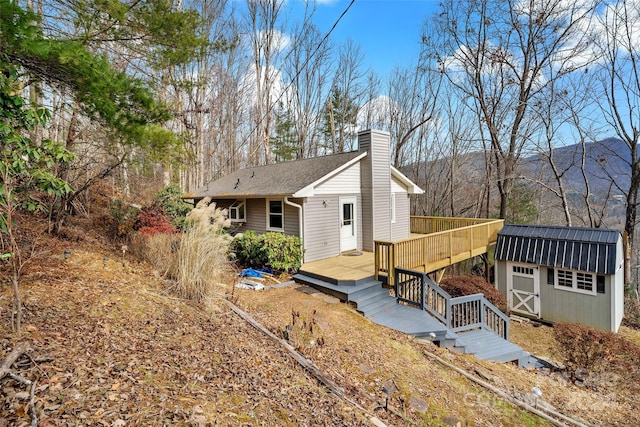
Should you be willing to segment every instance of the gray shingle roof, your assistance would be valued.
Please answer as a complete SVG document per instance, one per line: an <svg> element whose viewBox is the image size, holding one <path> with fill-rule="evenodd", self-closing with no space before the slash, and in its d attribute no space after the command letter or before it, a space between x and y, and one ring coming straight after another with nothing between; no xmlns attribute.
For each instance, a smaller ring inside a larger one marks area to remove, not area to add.
<svg viewBox="0 0 640 427"><path fill-rule="evenodd" d="M263 196L290 195L325 176L336 169L352 160L362 153L357 151L293 161L272 164L263 166L241 169L212 182L196 190L188 196L198 199L209 196L216 198L231 198Z"/></svg>
<svg viewBox="0 0 640 427"><path fill-rule="evenodd" d="M498 234L494 259L585 271L602 274L614 274L616 270L616 246L620 233L616 230L570 227L523 225L505 225Z"/></svg>

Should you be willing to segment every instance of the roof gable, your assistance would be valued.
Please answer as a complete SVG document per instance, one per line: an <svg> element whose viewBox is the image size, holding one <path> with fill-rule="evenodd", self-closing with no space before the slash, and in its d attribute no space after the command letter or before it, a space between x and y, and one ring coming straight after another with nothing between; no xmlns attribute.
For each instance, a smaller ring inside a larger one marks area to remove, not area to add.
<svg viewBox="0 0 640 427"><path fill-rule="evenodd" d="M216 198L236 198L287 195L291 195L341 168L358 157L367 153L349 152L319 157L271 164L243 169L236 171L195 190L190 196L197 199L209 196Z"/></svg>
<svg viewBox="0 0 640 427"><path fill-rule="evenodd" d="M617 244L621 234L616 230L570 227L518 225L505 225L499 233L495 251L495 259L509 261L591 272L602 274L614 274L616 270Z"/></svg>

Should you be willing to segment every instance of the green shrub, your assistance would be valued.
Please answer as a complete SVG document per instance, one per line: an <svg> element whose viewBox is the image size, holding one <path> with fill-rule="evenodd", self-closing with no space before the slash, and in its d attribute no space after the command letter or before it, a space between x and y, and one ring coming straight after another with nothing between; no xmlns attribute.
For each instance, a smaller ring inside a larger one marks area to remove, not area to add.
<svg viewBox="0 0 640 427"><path fill-rule="evenodd" d="M171 219L171 224L180 229L184 229L185 218L191 210L192 206L181 198L182 193L179 187L175 184L170 184L155 194L153 198L154 204L158 205Z"/></svg>
<svg viewBox="0 0 640 427"><path fill-rule="evenodd" d="M140 211L140 209L118 199L114 199L110 204L109 208L111 215L111 220L108 229L109 234L112 239L118 241L126 240L133 230L136 219Z"/></svg>
<svg viewBox="0 0 640 427"><path fill-rule="evenodd" d="M261 266L267 263L267 258L264 249L261 236L250 230L244 233L236 235L236 236L232 241L230 247L231 251L235 256L236 260L242 265L249 266Z"/></svg>
<svg viewBox="0 0 640 427"><path fill-rule="evenodd" d="M240 264L245 266L260 267L268 266L275 270L283 272L295 271L300 268L302 260L302 250L300 238L296 236L291 236L276 232L270 232L259 235L253 231L249 231L235 237L232 242L231 249Z"/></svg>
<svg viewBox="0 0 640 427"><path fill-rule="evenodd" d="M302 250L300 238L296 236L286 235L275 232L270 232L263 235L263 245L267 260L269 266L275 270L286 272L298 270L300 268L302 259Z"/></svg>

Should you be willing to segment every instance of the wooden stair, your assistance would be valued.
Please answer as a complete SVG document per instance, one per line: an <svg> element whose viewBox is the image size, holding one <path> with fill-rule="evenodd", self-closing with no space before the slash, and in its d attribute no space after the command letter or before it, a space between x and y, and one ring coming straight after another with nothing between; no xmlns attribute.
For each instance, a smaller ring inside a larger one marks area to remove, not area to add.
<svg viewBox="0 0 640 427"><path fill-rule="evenodd" d="M407 305L399 303L396 298L390 295L390 289L383 287L381 282L372 278L348 285L341 284L305 273L300 273L293 276L295 282L307 285L340 299L341 301L354 304L357 311L375 323L410 335L429 340L442 347L451 349L457 352L471 354L482 360L498 362L515 362L522 367L534 366L535 362L526 351L490 330L478 329L462 332L454 332L426 311Z"/></svg>

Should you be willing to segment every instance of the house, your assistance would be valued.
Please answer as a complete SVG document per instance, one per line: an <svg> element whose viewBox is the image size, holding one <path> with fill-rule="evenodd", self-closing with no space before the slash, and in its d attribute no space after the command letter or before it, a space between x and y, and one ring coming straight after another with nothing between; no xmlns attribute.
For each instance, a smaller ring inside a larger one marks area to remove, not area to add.
<svg viewBox="0 0 640 427"><path fill-rule="evenodd" d="M398 170L390 164L390 137L387 132L369 130L358 133L358 151L242 169L210 183L188 195L195 203L208 196L221 207L228 208L230 220L244 230L253 230L259 233L273 231L300 236L304 249L304 263L336 256L348 251L374 251L374 240L398 240L410 237L410 195L424 193L421 189Z"/></svg>
<svg viewBox="0 0 640 427"><path fill-rule="evenodd" d="M498 234L495 255L496 288L506 297L510 311L529 317L551 322L574 322L609 331L617 332L622 320L624 310L623 301L624 288L623 275L623 245L620 233L615 230L551 226L517 225L505 225Z"/></svg>

